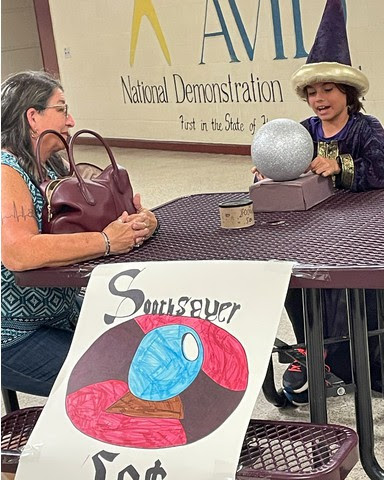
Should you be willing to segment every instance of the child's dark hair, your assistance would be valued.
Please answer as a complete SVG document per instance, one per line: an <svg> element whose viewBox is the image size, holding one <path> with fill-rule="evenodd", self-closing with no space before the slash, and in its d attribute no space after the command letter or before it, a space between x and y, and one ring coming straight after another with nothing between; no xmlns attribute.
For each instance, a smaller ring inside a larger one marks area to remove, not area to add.
<svg viewBox="0 0 384 480"><path fill-rule="evenodd" d="M346 94L348 111L350 114L357 113L364 108L362 103L359 98L359 94L356 88L352 86L340 83L335 83L336 87L342 92Z"/></svg>

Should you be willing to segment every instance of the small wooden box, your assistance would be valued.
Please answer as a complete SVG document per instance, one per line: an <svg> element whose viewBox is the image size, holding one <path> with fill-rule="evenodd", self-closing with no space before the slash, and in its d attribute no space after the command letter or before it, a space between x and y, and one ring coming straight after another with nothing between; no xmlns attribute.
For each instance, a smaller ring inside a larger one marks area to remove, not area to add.
<svg viewBox="0 0 384 480"><path fill-rule="evenodd" d="M297 179L288 181L279 182L267 179L258 182L250 186L249 190L253 205L254 212L285 211L307 210L326 199L335 193L335 188L333 182L332 177L323 177L310 172L302 175Z"/></svg>

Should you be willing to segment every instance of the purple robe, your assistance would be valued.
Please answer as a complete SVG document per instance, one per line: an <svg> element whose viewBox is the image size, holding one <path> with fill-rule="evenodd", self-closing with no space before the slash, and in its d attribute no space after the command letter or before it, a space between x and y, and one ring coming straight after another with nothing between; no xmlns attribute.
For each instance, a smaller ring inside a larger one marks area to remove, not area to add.
<svg viewBox="0 0 384 480"><path fill-rule="evenodd" d="M351 116L346 126L335 136L327 139L322 137L321 120L317 117L311 117L301 122L311 135L314 142L314 159L317 155L317 151L318 141L328 141L337 140L339 154L347 154L351 155L354 165L354 177L350 190L356 192L384 188L384 129L380 122L373 116L358 113ZM336 177L336 186L338 186L337 179Z"/></svg>
<svg viewBox="0 0 384 480"><path fill-rule="evenodd" d="M312 116L301 123L310 133L314 142L314 159L317 155L318 142L326 142L337 141L337 147L340 155L350 155L353 160L354 170L350 190L356 192L384 188L384 129L378 120L374 117L358 113L351 116L345 127L332 138L324 138L320 119ZM348 335L348 325L346 303L346 290L336 289L323 289L323 304L324 338L338 337ZM351 374L348 342L328 345L326 362L336 375L348 382L351 380ZM302 298L300 289L290 289L287 295L285 306L291 320L298 343L304 343L304 328ZM377 390L382 386L380 371L381 362L379 350L378 337L369 339L370 347L371 373L372 386ZM368 329L373 330L378 327L378 318L376 290L365 290ZM340 184L340 175L336 175L336 186L343 188Z"/></svg>

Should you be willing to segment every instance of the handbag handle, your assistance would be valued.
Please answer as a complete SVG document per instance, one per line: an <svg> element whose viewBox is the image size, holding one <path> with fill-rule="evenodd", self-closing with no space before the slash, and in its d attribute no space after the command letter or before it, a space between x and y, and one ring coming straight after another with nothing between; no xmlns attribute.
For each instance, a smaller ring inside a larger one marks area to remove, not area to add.
<svg viewBox="0 0 384 480"><path fill-rule="evenodd" d="M105 148L108 154L111 163L113 168L112 176L116 186L117 190L122 194L124 193L124 188L120 185L119 181L119 177L118 173L119 169L111 149L107 143L101 135L96 132L92 130L86 129L81 129L74 134L70 139L69 144L70 173L75 173L75 174L85 191L86 189L85 183L78 170L76 164L74 160L73 150L75 141L79 135L86 133L95 136L102 144Z"/></svg>
<svg viewBox="0 0 384 480"><path fill-rule="evenodd" d="M67 142L65 138L58 132L54 130L50 129L46 130L39 135L36 145L36 164L39 176L39 183L42 183L46 177L43 174L41 162L40 144L41 144L43 138L48 134L53 134L60 138L67 153L68 158L69 160L69 147Z"/></svg>
<svg viewBox="0 0 384 480"><path fill-rule="evenodd" d="M53 134L60 138L64 146L67 153L69 164L70 162L70 174L71 176L73 171L74 171L79 182L79 186L80 190L86 202L90 205L95 205L96 203L94 198L87 188L83 179L75 167L74 162L71 156L71 152L68 144L64 137L58 132L52 129L48 129L41 133L37 141L36 148L36 161L39 177L40 175L40 183L44 182L45 176L43 176L41 162L40 145L44 137L48 134Z"/></svg>

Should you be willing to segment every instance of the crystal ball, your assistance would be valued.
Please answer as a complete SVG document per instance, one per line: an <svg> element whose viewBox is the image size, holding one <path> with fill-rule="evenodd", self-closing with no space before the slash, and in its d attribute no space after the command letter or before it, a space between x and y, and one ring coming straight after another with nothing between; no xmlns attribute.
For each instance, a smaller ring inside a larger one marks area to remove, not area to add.
<svg viewBox="0 0 384 480"><path fill-rule="evenodd" d="M305 172L312 160L314 150L313 141L309 133L305 127L299 123L293 120L285 118L281 118L270 121L258 129L254 136L251 147L251 154L252 160L257 169L262 175L275 181L282 181L293 180L297 178Z"/></svg>

